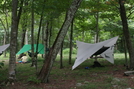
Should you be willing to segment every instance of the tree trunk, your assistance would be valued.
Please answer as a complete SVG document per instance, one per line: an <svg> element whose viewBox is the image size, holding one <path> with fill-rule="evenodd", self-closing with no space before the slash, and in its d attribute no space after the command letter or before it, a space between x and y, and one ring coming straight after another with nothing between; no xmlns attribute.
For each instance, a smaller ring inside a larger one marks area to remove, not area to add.
<svg viewBox="0 0 134 89"><path fill-rule="evenodd" d="M26 31L25 36L25 44L28 44L28 31Z"/></svg>
<svg viewBox="0 0 134 89"><path fill-rule="evenodd" d="M23 47L25 43L25 39L27 30L27 21L28 15L25 15L23 19L22 26L22 36L21 45L21 49ZM19 60L23 55L25 53L23 53L19 55L18 58ZM25 2L25 6L29 5L28 4L28 2ZM25 8L23 13L27 13L26 9Z"/></svg>
<svg viewBox="0 0 134 89"><path fill-rule="evenodd" d="M126 48L126 43L124 39L124 35L122 38L122 41L124 49L125 61L125 65L127 70L128 68L128 61L127 52L127 48L126 50L127 46Z"/></svg>
<svg viewBox="0 0 134 89"><path fill-rule="evenodd" d="M34 0L32 0L32 8L31 15L32 13L31 22L31 50L32 58L31 56L32 62L31 67L35 66L36 64L34 56Z"/></svg>
<svg viewBox="0 0 134 89"><path fill-rule="evenodd" d="M45 58L44 62L46 60L48 52L48 48L49 48L48 44L49 34L48 35L49 31L49 22L47 21L46 25L45 38L45 51L44 49L45 54Z"/></svg>
<svg viewBox="0 0 134 89"><path fill-rule="evenodd" d="M52 35L52 31L53 19L51 18L50 26L49 35L49 49L51 46L51 41Z"/></svg>
<svg viewBox="0 0 134 89"><path fill-rule="evenodd" d="M95 39L95 43L98 43L99 41L99 12L97 12L95 16L96 22L96 30Z"/></svg>
<svg viewBox="0 0 134 89"><path fill-rule="evenodd" d="M99 12L97 12L95 16L96 22L96 28L95 39L95 43L98 43L99 41ZM96 55L95 56L95 61L99 61L96 59L98 59Z"/></svg>
<svg viewBox="0 0 134 89"><path fill-rule="evenodd" d="M44 40L45 36L45 22L43 20L42 28L41 32L42 30L41 34L42 32L42 38L41 36L42 43L44 46L44 53L45 51L45 44ZM46 57L45 56L45 54L42 54L42 58Z"/></svg>
<svg viewBox="0 0 134 89"><path fill-rule="evenodd" d="M35 61L36 65L35 63L36 68L36 72L38 72L38 67L37 63L38 59L37 61L38 57L37 54L38 56L38 47L40 35L41 28L42 24L43 18L44 9L42 9L42 14L41 14L39 26L37 38L36 49L36 55L35 53L36 57Z"/></svg>
<svg viewBox="0 0 134 89"><path fill-rule="evenodd" d="M26 28L25 27L21 27L23 28L22 34L21 47L21 49L24 45L26 32ZM19 55L18 58L19 60L23 55L25 53L23 53Z"/></svg>
<svg viewBox="0 0 134 89"><path fill-rule="evenodd" d="M22 9L22 7L19 8L18 16L17 14L18 4L18 0L12 0L12 19L11 28L11 32L10 47L10 52L9 67L9 72L8 79L10 83L11 81L11 83L16 80L16 70L15 72L16 66L16 57L17 45L17 41L18 29L18 25L20 20ZM23 0L21 2L21 6L23 6Z"/></svg>
<svg viewBox="0 0 134 89"><path fill-rule="evenodd" d="M73 0L73 2L68 11L66 15L65 21L64 22L60 30L60 32L59 32L57 37L54 43L47 56L47 59L46 59L44 64L38 76L38 80L39 79L43 82L48 82L48 77L52 67L54 61L60 48L61 48L61 45L67 32L70 25L79 6L82 0Z"/></svg>
<svg viewBox="0 0 134 89"><path fill-rule="evenodd" d="M126 15L126 11L124 5L125 1L123 0L119 0L120 8L120 15L122 22L123 27L123 31L125 39L125 41L127 44L126 45L128 50L130 61L130 69L134 69L134 54L133 56L134 52L134 51L131 39L130 34L128 27L128 25Z"/></svg>
<svg viewBox="0 0 134 89"><path fill-rule="evenodd" d="M61 45L60 54L60 69L64 68L63 67L63 48L64 40Z"/></svg>
<svg viewBox="0 0 134 89"><path fill-rule="evenodd" d="M72 45L73 41L72 43L73 39L73 24L74 18L72 21L70 34L70 43L69 47L70 45L69 49L70 47L69 58L69 64L71 64L72 56L72 51L73 43Z"/></svg>
<svg viewBox="0 0 134 89"><path fill-rule="evenodd" d="M16 70L15 72L16 66L16 50L17 46L16 48L17 44L17 37L18 27L18 23L17 12L18 0L12 0L12 21L11 32L10 47L10 53L9 68L9 74L8 78L10 82L14 82L12 81L16 80Z"/></svg>

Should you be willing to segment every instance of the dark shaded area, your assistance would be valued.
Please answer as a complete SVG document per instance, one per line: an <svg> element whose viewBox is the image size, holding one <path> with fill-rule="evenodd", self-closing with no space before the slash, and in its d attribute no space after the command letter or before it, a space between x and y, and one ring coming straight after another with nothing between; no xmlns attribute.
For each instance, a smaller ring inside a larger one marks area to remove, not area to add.
<svg viewBox="0 0 134 89"><path fill-rule="evenodd" d="M98 67L105 67L101 65L98 61L94 61L94 64L91 66L89 66L93 68Z"/></svg>
<svg viewBox="0 0 134 89"><path fill-rule="evenodd" d="M102 48L98 50L98 51L93 54L94 55L98 55L102 53L108 49L110 47L102 47Z"/></svg>
<svg viewBox="0 0 134 89"><path fill-rule="evenodd" d="M0 52L0 56L4 53L2 52L1 54Z"/></svg>
<svg viewBox="0 0 134 89"><path fill-rule="evenodd" d="M30 56L31 58L33 54L35 58L36 56L37 58L37 54L36 53L32 54L32 53L28 51L29 58Z"/></svg>

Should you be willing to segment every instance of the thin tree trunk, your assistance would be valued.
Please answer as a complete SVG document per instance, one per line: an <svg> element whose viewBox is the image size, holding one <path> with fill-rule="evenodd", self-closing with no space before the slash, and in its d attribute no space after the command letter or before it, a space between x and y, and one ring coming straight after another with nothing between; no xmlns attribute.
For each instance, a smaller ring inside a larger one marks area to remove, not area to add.
<svg viewBox="0 0 134 89"><path fill-rule="evenodd" d="M72 43L73 39L73 24L74 18L72 21L70 34L70 43L69 47L70 45L69 49L70 47L69 58L69 64L71 64L72 57L72 53L73 41Z"/></svg>
<svg viewBox="0 0 134 89"><path fill-rule="evenodd" d="M99 41L99 12L97 12L95 17L96 19L96 30L95 39L95 43L98 43Z"/></svg>
<svg viewBox="0 0 134 89"><path fill-rule="evenodd" d="M7 30L5 29L7 29L4 24L1 18L0 20L2 25L5 31L4 36L3 45L5 45L7 40ZM6 57L6 51L4 51L4 57Z"/></svg>
<svg viewBox="0 0 134 89"><path fill-rule="evenodd" d="M23 18L22 27L22 36L21 45L21 49L23 47L25 43L25 39L27 30L27 15ZM23 55L25 53L23 53L19 55L18 58L19 60ZM25 2L25 6L29 5L28 4L28 2ZM24 13L27 13L26 10L27 9L24 9Z"/></svg>
<svg viewBox="0 0 134 89"><path fill-rule="evenodd" d="M36 57L36 60L35 58L36 62L36 66L35 64L36 68L36 72L38 72L38 67L37 63L38 59L37 61L38 57L37 59L38 51L38 47L40 34L42 23L44 10L42 10L42 12L39 25L38 33L37 37L36 50L36 55L35 53Z"/></svg>
<svg viewBox="0 0 134 89"><path fill-rule="evenodd" d="M46 49L45 47L45 43L44 41L45 35L45 25L43 24L45 24L43 20L42 29L42 33L41 31L42 35L42 43L44 46L44 53ZM46 57L45 56L45 54L42 54L42 58Z"/></svg>
<svg viewBox="0 0 134 89"><path fill-rule="evenodd" d="M28 32L26 30L25 37L25 44L28 44Z"/></svg>
<svg viewBox="0 0 134 89"><path fill-rule="evenodd" d="M57 54L59 51L61 47L62 41L63 43L64 37L65 37L69 27L71 23L78 8L82 0L74 0L71 6L70 7L70 8L67 13L66 16L65 20L60 30L60 32L59 32L57 37L54 43L47 56L47 59L46 59L44 64L38 76L38 80L39 79L43 82L48 82L48 77L50 73L53 63L57 55Z"/></svg>
<svg viewBox="0 0 134 89"><path fill-rule="evenodd" d="M98 43L99 41L99 12L97 12L95 16L96 20L96 30L95 39L95 43ZM97 56L95 54L95 61L97 61Z"/></svg>
<svg viewBox="0 0 134 89"><path fill-rule="evenodd" d="M49 47L48 45L49 49L51 47L51 43L52 33L52 27L53 21L51 17L50 27L49 34Z"/></svg>
<svg viewBox="0 0 134 89"><path fill-rule="evenodd" d="M61 45L60 54L60 69L64 68L63 67L63 48L64 40Z"/></svg>
<svg viewBox="0 0 134 89"><path fill-rule="evenodd" d="M125 39L125 41L127 44L126 45L128 50L130 61L130 69L134 69L134 54L133 56L134 52L134 49L132 43L131 37L130 36L130 32L129 32L127 20L126 15L126 11L124 5L125 1L123 0L119 0L120 8L120 15L122 22L123 27L123 31Z"/></svg>
<svg viewBox="0 0 134 89"><path fill-rule="evenodd" d="M127 52L127 48L126 50L127 46L126 48L126 43L124 39L124 35L122 38L123 43L122 41L123 44L125 57L125 65L127 70L128 68L128 63Z"/></svg>
<svg viewBox="0 0 134 89"><path fill-rule="evenodd" d="M31 22L32 22L31 25L31 52L32 56L31 54L32 62L31 67L35 66L36 64L34 56L34 0L32 0L32 10L31 15L32 13Z"/></svg>
<svg viewBox="0 0 134 89"><path fill-rule="evenodd" d="M48 51L48 43L49 33L48 35L49 31L49 22L47 22L46 25L45 38L45 58L44 63L47 57Z"/></svg>
<svg viewBox="0 0 134 89"><path fill-rule="evenodd" d="M22 32L22 38L21 45L21 49L24 45L26 32L26 29L24 28ZM23 55L25 53L23 53L19 55L18 58L19 60ZM22 26L22 28L23 28L23 27Z"/></svg>

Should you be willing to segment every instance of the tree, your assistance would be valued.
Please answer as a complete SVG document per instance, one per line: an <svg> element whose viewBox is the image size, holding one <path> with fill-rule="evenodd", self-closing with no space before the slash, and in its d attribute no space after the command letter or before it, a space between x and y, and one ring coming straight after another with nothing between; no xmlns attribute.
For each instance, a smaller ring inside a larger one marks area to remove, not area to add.
<svg viewBox="0 0 134 89"><path fill-rule="evenodd" d="M12 0L12 24L10 25L12 25L11 29L11 33L10 46L10 53L9 68L9 77L8 78L10 82L13 82L16 78L16 70L15 72L16 66L16 56L14 55L16 55L17 41L17 37L18 23L17 8L18 4L18 0Z"/></svg>
<svg viewBox="0 0 134 89"><path fill-rule="evenodd" d="M35 10L34 5L34 0L32 0L31 4L32 2L31 8L32 6L31 13L31 47L32 53L31 51L32 57L31 55L32 61L31 67L36 66L36 59L34 57L34 8Z"/></svg>
<svg viewBox="0 0 134 89"><path fill-rule="evenodd" d="M73 28L74 18L72 21L71 27L70 31L71 29L70 34L70 40L69 49L70 47L69 56L69 64L71 64L72 56L72 50L73 46L72 48L73 44L73 41L72 43L73 39Z"/></svg>
<svg viewBox="0 0 134 89"><path fill-rule="evenodd" d="M27 20L28 16L28 13L26 9L27 8L23 8L23 10L22 21L20 21L22 26L22 32L21 36L22 34L21 39L21 43L20 41L21 45L20 43L22 49L23 45L24 47L26 37L27 29L28 18ZM23 55L25 53L23 53L19 55L18 58L19 60ZM27 0L24 4L24 6L27 6L28 4Z"/></svg>
<svg viewBox="0 0 134 89"><path fill-rule="evenodd" d="M72 4L69 9L66 15L65 21L64 22L61 28L55 41L47 56L47 59L45 59L45 62L38 76L38 80L39 79L43 82L47 83L48 81L48 77L51 70L52 66L57 54L60 49L62 43L66 34L71 23L78 8L82 0L73 0Z"/></svg>
<svg viewBox="0 0 134 89"><path fill-rule="evenodd" d="M12 19L11 28L11 32L10 47L10 53L9 68L9 74L8 79L10 83L11 81L11 83L15 81L16 79L16 69L15 71L16 67L16 58L17 44L17 40L18 30L18 26L21 15L23 3L23 0L20 2L20 6L21 5L19 9L19 12L17 11L18 7L17 9L18 5L18 2L19 4L18 0L12 0Z"/></svg>
<svg viewBox="0 0 134 89"><path fill-rule="evenodd" d="M125 41L127 44L126 45L129 53L130 61L130 69L134 69L134 57L133 53L134 55L134 50L131 39L130 32L129 32L127 20L125 6L124 5L125 1L123 0L119 0L120 10L120 16L122 21L123 31L125 39Z"/></svg>

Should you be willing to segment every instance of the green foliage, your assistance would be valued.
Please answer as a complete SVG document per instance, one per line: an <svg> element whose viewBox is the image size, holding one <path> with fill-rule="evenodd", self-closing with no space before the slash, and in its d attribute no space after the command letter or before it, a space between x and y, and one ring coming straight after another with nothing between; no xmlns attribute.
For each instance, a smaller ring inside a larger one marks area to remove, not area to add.
<svg viewBox="0 0 134 89"><path fill-rule="evenodd" d="M4 61L0 62L0 67L1 69L4 65Z"/></svg>
<svg viewBox="0 0 134 89"><path fill-rule="evenodd" d="M67 48L63 50L63 54L69 54L70 50L71 49ZM76 54L77 52L78 51L74 48L73 47L72 54Z"/></svg>
<svg viewBox="0 0 134 89"><path fill-rule="evenodd" d="M32 82L37 84L41 83L41 80L37 79L34 75L34 77L32 76L27 79L28 82Z"/></svg>

